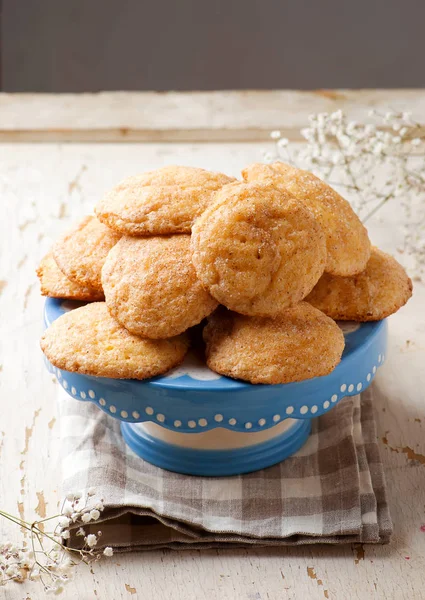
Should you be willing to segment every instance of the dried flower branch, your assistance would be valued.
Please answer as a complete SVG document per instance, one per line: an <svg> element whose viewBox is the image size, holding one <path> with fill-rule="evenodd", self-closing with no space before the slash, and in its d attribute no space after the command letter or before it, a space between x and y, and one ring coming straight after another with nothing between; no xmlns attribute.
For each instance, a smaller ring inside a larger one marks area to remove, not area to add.
<svg viewBox="0 0 425 600"><path fill-rule="evenodd" d="M79 549L66 546L66 541L71 537L70 528L83 524L98 520L104 507L102 501L95 501L96 490L91 488L84 497L79 493L68 495L63 504L60 514L30 523L0 509L0 516L18 525L30 533L30 548L24 543L20 546L8 542L0 545L0 586L12 581L22 582L26 579L41 582L46 593L59 595L63 591L64 587L71 579L75 567L82 563L89 564L99 560L103 555L109 557L113 555L113 548L107 547L103 551L95 549L102 532L87 535L81 526L76 533L84 537L84 545ZM52 530L44 529L51 524L55 525Z"/></svg>
<svg viewBox="0 0 425 600"><path fill-rule="evenodd" d="M324 113L310 115L309 126L300 131L307 143L300 148L294 147L276 130L270 134L275 143L274 152L266 152L263 157L267 162L282 160L313 172L338 190L349 200L364 222L370 219L390 201L398 201L404 209L403 234L403 246L398 250L406 256L404 262L418 280L425 270L425 126L413 120L410 113L390 111L384 114L373 111L369 115L375 119L376 124L362 124L349 120L341 110L330 114Z"/></svg>

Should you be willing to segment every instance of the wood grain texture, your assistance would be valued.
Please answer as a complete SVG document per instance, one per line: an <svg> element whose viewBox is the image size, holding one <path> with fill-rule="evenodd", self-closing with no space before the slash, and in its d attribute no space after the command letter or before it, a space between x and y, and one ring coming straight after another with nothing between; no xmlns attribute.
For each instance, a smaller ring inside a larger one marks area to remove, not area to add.
<svg viewBox="0 0 425 600"><path fill-rule="evenodd" d="M336 599L340 600L373 598L409 600L423 598L425 586L425 533L420 529L425 523L425 406L424 402L425 372L425 286L417 284L409 304L390 320L390 347L387 361L377 379L376 409L379 440L388 481L389 501L396 532L390 546L309 547L284 549L254 549L226 551L165 551L116 556L89 569L79 568L75 580L62 597L67 600L119 599L167 600L195 598L199 600ZM42 328L42 305L34 269L53 241L72 221L89 212L102 193L126 175L172 163L194 165L223 171L236 176L244 165L258 159L267 141L263 143L189 144L0 144L0 316L0 394L3 415L0 420L0 505L5 509L29 519L56 512L61 469L58 463L59 423L56 416L55 399L57 386L45 369L38 344ZM397 223L400 219L398 208L390 203L370 227L372 241L387 251L394 252L399 242ZM3 588L1 597L7 600L44 600L45 594L37 584L27 583ZM0 521L0 537L17 538L18 530Z"/></svg>
<svg viewBox="0 0 425 600"><path fill-rule="evenodd" d="M219 141L234 142L260 141L266 139L271 130L277 129L290 139L301 139L299 130L307 124L309 114L344 109L354 120L368 120L369 109L374 108L384 113L389 109L402 111L409 110L419 119L425 112L425 90L327 90L305 91L275 90L270 91L176 92L105 92L90 94L0 94L0 141L15 142L31 141L112 142L210 142Z"/></svg>

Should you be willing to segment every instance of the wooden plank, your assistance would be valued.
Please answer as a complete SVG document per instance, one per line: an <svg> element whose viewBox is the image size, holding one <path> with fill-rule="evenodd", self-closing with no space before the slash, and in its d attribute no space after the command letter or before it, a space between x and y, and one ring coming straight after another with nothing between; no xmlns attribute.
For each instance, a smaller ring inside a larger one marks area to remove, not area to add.
<svg viewBox="0 0 425 600"><path fill-rule="evenodd" d="M94 566L92 572L82 565L62 597L66 600L120 599L167 600L206 600L265 599L360 600L372 598L422 599L425 586L425 534L421 528L425 523L425 409L423 399L425 384L425 286L417 283L412 301L390 320L390 346L386 363L379 375L375 408L378 416L378 434L388 482L389 500L396 533L390 546L281 548L211 551L155 552L117 556ZM89 212L97 198L124 176L173 162L221 170L237 176L245 164L260 159L262 144L99 144L95 146L88 144L0 144L0 245L0 315L0 394L3 412L0 421L0 505L31 520L41 513L40 497L45 503L48 516L56 511L60 484L60 467L58 463L59 425L55 409L56 387L44 366L38 344L42 328L42 304L34 271L38 261L53 241L72 221ZM384 249L394 252L399 242L397 224L401 219L401 206L397 202L388 206L370 225L371 240ZM2 598L44 600L45 594L39 584L26 583L1 589ZM17 539L18 529L0 521L0 536Z"/></svg>
<svg viewBox="0 0 425 600"><path fill-rule="evenodd" d="M31 141L94 142L152 142L169 141L180 142L255 141L265 139L271 130L278 129L289 139L300 139L299 130L307 124L309 113L328 112L342 109L355 120L368 120L368 112L372 108L385 112L391 109L412 112L419 120L425 112L425 90L339 90L291 91L274 90L270 91L241 91L176 93L134 92L103 92L96 94L64 94L60 95L38 94L0 94L0 141L9 142Z"/></svg>

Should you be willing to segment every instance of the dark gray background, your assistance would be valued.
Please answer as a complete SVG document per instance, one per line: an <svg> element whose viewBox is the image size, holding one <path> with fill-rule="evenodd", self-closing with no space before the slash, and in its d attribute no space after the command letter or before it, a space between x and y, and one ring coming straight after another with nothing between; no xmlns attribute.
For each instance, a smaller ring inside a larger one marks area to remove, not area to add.
<svg viewBox="0 0 425 600"><path fill-rule="evenodd" d="M2 89L6 91L69 92L108 90L189 90L295 88L299 89L334 88L425 87L425 0L312 0L308 1L294 0L162 0L154 1L132 0L3 0L2 21Z"/></svg>

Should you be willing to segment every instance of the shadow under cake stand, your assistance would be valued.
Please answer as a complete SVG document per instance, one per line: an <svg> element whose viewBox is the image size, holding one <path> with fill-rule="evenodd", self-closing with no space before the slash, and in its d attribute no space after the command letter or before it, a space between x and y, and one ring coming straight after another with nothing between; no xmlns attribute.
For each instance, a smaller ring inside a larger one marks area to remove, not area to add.
<svg viewBox="0 0 425 600"><path fill-rule="evenodd" d="M65 391L76 400L92 402L111 417L120 420L123 438L133 452L145 460L162 468L184 474L208 476L227 476L251 472L280 462L301 448L309 436L312 419L326 413L345 397L357 394L369 386L379 368L384 362L387 343L387 322L383 320L369 323L339 323L345 335L345 347L341 362L331 374L300 382L277 385L255 385L221 376L208 369L193 353L189 353L183 364L164 375L143 381L89 376L58 369L46 360L48 370L54 374ZM82 303L48 298L45 304L44 325L49 325L63 313L82 305Z"/></svg>

